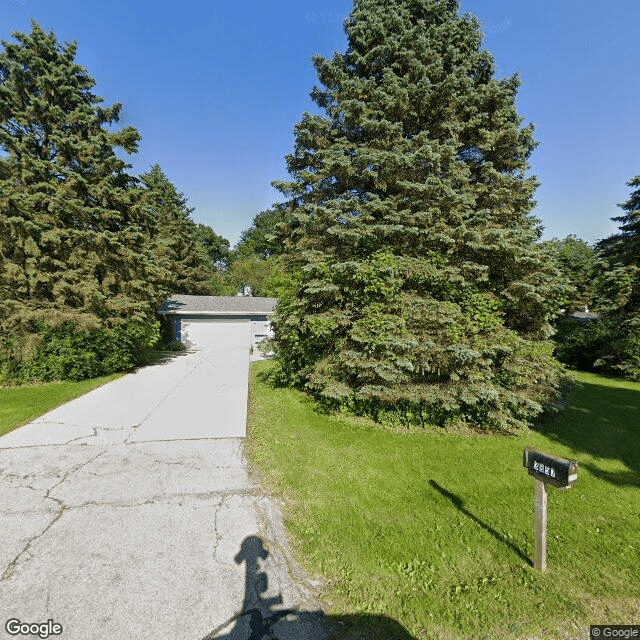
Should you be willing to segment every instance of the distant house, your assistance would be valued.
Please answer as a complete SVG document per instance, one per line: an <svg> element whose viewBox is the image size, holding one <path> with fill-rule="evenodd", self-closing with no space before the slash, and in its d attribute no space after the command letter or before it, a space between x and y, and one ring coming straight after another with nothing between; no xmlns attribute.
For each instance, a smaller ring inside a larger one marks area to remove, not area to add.
<svg viewBox="0 0 640 640"><path fill-rule="evenodd" d="M574 312L571 317L577 322L583 324L587 324L592 321L600 318L600 314L596 312L589 312L585 306L585 311L581 312Z"/></svg>
<svg viewBox="0 0 640 640"><path fill-rule="evenodd" d="M255 358L259 357L258 344L267 337L271 335L270 318L274 311L277 303L277 298L173 295L164 302L158 312L164 319L172 338L181 341L190 349L212 349L220 345L223 340L225 346L236 346L240 348L246 348L252 352Z"/></svg>

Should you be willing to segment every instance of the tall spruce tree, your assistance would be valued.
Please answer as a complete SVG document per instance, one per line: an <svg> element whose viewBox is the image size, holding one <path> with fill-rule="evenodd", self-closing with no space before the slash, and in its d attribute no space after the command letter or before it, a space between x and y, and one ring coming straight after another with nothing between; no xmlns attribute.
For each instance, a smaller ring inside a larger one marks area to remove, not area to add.
<svg viewBox="0 0 640 640"><path fill-rule="evenodd" d="M636 177L627 183L629 187L635 187L627 201L619 205L625 213L621 216L614 217L612 220L619 223L620 229L619 233L613 235L599 242L597 246L600 256L606 260L612 267L611 271L616 270L620 273L620 278L615 278L612 273L610 279L619 281L621 285L619 288L623 294L618 302L612 306L622 313L640 313L640 175Z"/></svg>
<svg viewBox="0 0 640 640"><path fill-rule="evenodd" d="M190 217L194 209L187 206L187 201L183 194L179 193L157 163L148 172L140 176L143 184L146 188L143 196L144 210L152 226L152 247L154 256L161 274L160 279L164 290L170 294L207 295L211 293L211 282L214 272L214 267L198 234L196 225Z"/></svg>
<svg viewBox="0 0 640 640"><path fill-rule="evenodd" d="M53 32L47 33L34 22L30 34L14 33L15 42L2 42L4 49L0 54L0 253L2 260L0 275L0 360L15 364L32 356L42 337L58 330L67 332L98 331L102 335L119 327L128 352L140 349L153 340L153 314L159 299L155 268L149 242L149 225L141 206L137 181L125 171L130 167L116 154L117 149L135 153L140 136L132 126L116 130L106 127L118 122L121 105L102 106L102 99L92 93L95 83L86 70L75 62L77 44L60 44ZM138 326L130 331L121 330L132 322ZM91 372L100 372L100 366L91 366Z"/></svg>
<svg viewBox="0 0 640 640"><path fill-rule="evenodd" d="M626 213L611 219L620 224L619 232L599 242L596 246L601 262L603 272L597 282L598 308L604 316L590 329L597 339L595 347L588 343L587 354L594 369L608 374L640 380L640 175L627 183L633 190L628 200L618 206Z"/></svg>
<svg viewBox="0 0 640 640"><path fill-rule="evenodd" d="M520 78L495 79L493 57L481 47L481 31L475 16L460 16L455 0L357 0L345 26L349 48L329 59L318 56L312 59L321 84L310 94L325 115L305 114L295 129L295 150L287 159L291 182L273 182L285 194L291 223L285 240L292 262L303 274L295 293L281 298L274 325L282 376L302 386L330 406L343 406L378 417L402 411L407 418L444 424L461 421L489 428L521 427L537 415L556 391L559 373L547 341L557 272L540 250L538 221L531 216L536 179L525 175L534 145L533 126L524 126L514 104Z"/></svg>
<svg viewBox="0 0 640 640"><path fill-rule="evenodd" d="M565 294L562 303L565 317L577 311L583 311L585 307L593 307L594 297L594 283L598 268L598 261L595 250L589 244L572 234L561 240L555 238L551 240L543 242L542 245L557 268L564 283Z"/></svg>

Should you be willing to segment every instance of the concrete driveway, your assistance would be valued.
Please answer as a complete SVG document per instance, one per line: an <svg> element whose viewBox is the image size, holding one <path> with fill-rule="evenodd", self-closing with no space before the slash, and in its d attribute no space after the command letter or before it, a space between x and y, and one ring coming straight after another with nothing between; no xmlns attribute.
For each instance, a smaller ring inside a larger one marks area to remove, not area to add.
<svg viewBox="0 0 640 640"><path fill-rule="evenodd" d="M0 638L16 638L14 631L26 623L48 624L39 637L60 637L66 640L119 639L214 640L259 640L266 637L301 639L326 637L324 618L313 599L316 586L296 565L288 550L278 507L246 465L244 451L249 350L221 346L217 348L182 354L115 381L55 410L0 439Z"/></svg>

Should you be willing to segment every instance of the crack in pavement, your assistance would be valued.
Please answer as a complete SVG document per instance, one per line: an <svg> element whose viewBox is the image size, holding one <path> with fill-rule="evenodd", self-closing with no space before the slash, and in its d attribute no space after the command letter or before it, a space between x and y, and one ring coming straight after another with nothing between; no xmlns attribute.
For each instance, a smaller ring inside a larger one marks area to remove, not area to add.
<svg viewBox="0 0 640 640"><path fill-rule="evenodd" d="M8 451L20 449L27 449L37 447L60 447L91 439L97 439L100 431L106 431L104 432L133 430L141 425L130 425L115 427L109 427L80 425L73 423L62 421L47 421L45 422L34 422L29 424L40 425L59 426L72 428L76 427L89 429L92 433L85 433L63 442L44 443L40 443L29 445L24 445L4 447L1 446L2 441L0 438L0 451ZM122 444L128 437L132 434L127 434L127 438L123 439ZM86 441L79 444L88 444Z"/></svg>
<svg viewBox="0 0 640 640"><path fill-rule="evenodd" d="M122 441L125 444L131 444L131 439L135 433L143 424L170 395L207 359L204 357L190 367L185 375L174 385L152 406L139 423L133 425L129 425L118 427L107 427L97 426L88 428L93 430L93 434L85 434L71 439L62 443L41 444L3 447L0 439L0 450L23 449L31 448L41 446L65 446L81 440L98 439L98 430L107 431L118 431L131 430ZM84 425L79 425L72 422L56 420L42 420L46 415L34 420L31 424L47 424L70 427L81 427ZM88 442L81 443L88 445Z"/></svg>
<svg viewBox="0 0 640 640"><path fill-rule="evenodd" d="M7 480L11 482L13 480L26 480L31 479L32 483L35 479L37 477L32 474L25 474L21 475L17 473L8 472L6 473L0 473L0 480Z"/></svg>
<svg viewBox="0 0 640 640"><path fill-rule="evenodd" d="M160 504L164 503L168 504L178 499L192 498L196 500L212 500L217 498L221 498L220 504L216 505L216 509L222 506L223 502L233 496L259 498L264 497L264 494L258 489L239 490L200 492L187 492L157 495L152 496L144 500L140 500L133 502L109 501L86 501L82 503L74 505L66 504L60 499L45 495L44 498L52 500L59 504L62 504L67 511L89 507L97 507L108 506L118 508L134 508L151 504ZM30 513L36 513L50 510L48 509L33 509L18 512L21 514ZM16 513L9 509L7 510L0 510L0 514L5 514ZM179 502L179 506L183 506L183 502Z"/></svg>
<svg viewBox="0 0 640 640"><path fill-rule="evenodd" d="M218 517L220 509L222 508L226 499L226 496L223 496L219 504L215 508L213 521L214 527L214 533L215 537L214 546L214 550L213 554L214 560L218 561L218 546L222 538L222 537L218 531Z"/></svg>
<svg viewBox="0 0 640 640"><path fill-rule="evenodd" d="M160 460L156 458L149 456L153 462L164 465L179 466L198 471L205 471L209 469L226 469L231 468L230 466L224 467L212 467L196 466L192 465L182 462L166 460Z"/></svg>
<svg viewBox="0 0 640 640"><path fill-rule="evenodd" d="M11 577L15 568L19 562L21 557L27 552L32 544L38 539L45 535L50 528L58 521L65 511L65 505L60 501L55 501L59 503L60 507L58 512L45 528L39 533L29 539L23 548L9 564L3 574L1 579L2 581L7 580Z"/></svg>
<svg viewBox="0 0 640 640"><path fill-rule="evenodd" d="M117 445L122 444L131 447L153 443L180 442L195 442L199 441L214 442L222 440L237 440L242 436L227 436L219 437L213 436L209 437L201 436L189 438L179 437L160 439L152 439L141 441L128 441L129 436L124 441L107 443L102 443L102 446ZM56 443L42 443L5 447L0 447L0 452L8 452L16 450L42 448L62 447L72 444L78 440L84 440L95 437L91 434L76 437L66 442ZM122 427L117 429L132 429L132 436L134 430L138 429L142 423L127 427ZM88 446L87 442L80 442L78 446ZM2 441L0 437L0 445Z"/></svg>
<svg viewBox="0 0 640 640"><path fill-rule="evenodd" d="M171 389L156 402L149 411L142 419L139 424L133 426L132 431L124 440L125 444L131 444L130 440L136 432L150 417L185 380L192 375L195 370L206 360L206 356L205 356L192 366L188 371L185 376L180 379Z"/></svg>
<svg viewBox="0 0 640 640"><path fill-rule="evenodd" d="M19 563L22 556L27 553L32 544L37 540L44 536L49 530L62 516L65 511L68 507L63 501L54 497L50 496L50 492L64 482L73 474L105 453L107 451L103 451L90 459L66 471L61 480L52 487L46 490L43 498L52 500L58 504L59 509L53 518L41 532L31 537L26 543L22 549L8 565L4 572L0 581L8 580L12 575L15 568Z"/></svg>
<svg viewBox="0 0 640 640"><path fill-rule="evenodd" d="M103 471L118 452L131 451L129 444L118 447L106 446L95 453L78 448L78 453L89 458L66 470L48 471L47 482L54 483L49 489L28 487L39 495L54 502L39 524L43 530L20 545L22 549L7 566L0 580L7 590L20 585L24 574L33 573L32 566L38 564L46 550L66 536L66 532L76 520L83 521L99 516L101 507L108 513L123 514L112 517L114 523L131 518L138 522L137 514L154 519L157 509L163 514L167 508L179 518L201 509L198 521L205 524L209 542L207 546L209 556L224 574L235 575L240 561L233 554L240 539L247 535L260 536L269 552L269 558L259 565L259 574L248 576L245 608L205 637L216 638L219 630L242 617L255 614L256 628L270 629L280 620L287 620L285 611L316 611L319 607L315 599L319 583L306 576L296 563L288 547L277 505L279 501L249 471L242 441L233 446L235 463L247 473L239 487L208 491L210 482L203 486L198 483L189 491L181 484L166 487L170 492L164 492L157 483L148 487L154 495L125 500L130 494L126 488L98 485L106 493L101 496L82 483L97 470ZM161 460L164 451L141 451L132 461L146 465L142 470L146 479L147 470L168 477L181 477L175 472L171 474L169 465L193 469L198 478L212 469L229 470L229 466L195 467L187 460ZM46 599L45 608L47 615L59 596L56 591L49 592L46 587L38 593ZM80 508L95 509L79 516L69 516L54 532L53 528L66 512ZM16 473L13 482L21 483L32 481L32 476L21 476ZM97 499L68 504L83 497ZM125 512L115 510L137 508L141 511ZM222 462L206 455L204 461ZM166 505L181 505L184 511L177 512L175 507ZM136 483L134 479L126 482L127 488ZM131 456L124 454L128 466ZM294 609L279 609L286 604Z"/></svg>
<svg viewBox="0 0 640 640"><path fill-rule="evenodd" d="M195 466L182 461L168 460L164 460L157 457L160 454L148 452L139 448L138 453L155 463L165 465L180 466L197 471L207 471L213 469L228 469L236 465L216 466L209 466L204 463L199 466ZM142 443L135 443L125 443L129 446Z"/></svg>
<svg viewBox="0 0 640 640"><path fill-rule="evenodd" d="M87 435L81 435L63 443L63 445L69 445L79 440L85 440L89 438L96 437L97 433L96 434L97 428L98 427L92 427L93 434ZM46 446L48 445L44 445L42 446Z"/></svg>
<svg viewBox="0 0 640 640"><path fill-rule="evenodd" d="M135 430L141 426L141 424L130 425L115 427L92 427L93 433L80 436L65 443L66 444L71 444L80 440L79 444L86 446L103 446L110 445L127 444L127 440L132 436ZM117 434L119 431L120 435L118 439L110 439L114 437L108 434Z"/></svg>

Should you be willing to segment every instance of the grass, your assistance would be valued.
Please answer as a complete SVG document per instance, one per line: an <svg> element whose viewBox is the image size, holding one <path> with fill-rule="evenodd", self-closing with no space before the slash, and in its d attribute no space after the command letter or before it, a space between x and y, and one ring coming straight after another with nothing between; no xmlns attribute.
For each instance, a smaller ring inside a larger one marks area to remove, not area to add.
<svg viewBox="0 0 640 640"><path fill-rule="evenodd" d="M0 387L0 436L5 434L27 423L54 408L68 401L78 397L100 386L121 376L123 374L112 374L112 375L76 382L58 382L12 387Z"/></svg>
<svg viewBox="0 0 640 640"><path fill-rule="evenodd" d="M447 640L559 639L588 637L588 624L631 624L640 621L640 384L610 380L591 374L576 374L583 386L573 391L566 408L526 434L511 437L452 434L437 430L418 432L392 432L360 419L316 413L310 400L295 390L274 388L267 382L270 363L260 362L251 369L249 458L261 470L264 482L286 499L286 520L296 554L309 572L323 576L327 586L323 594L340 638ZM578 485L567 491L549 490L548 571L541 575L530 566L534 548L534 482L521 465L525 445L579 461Z"/></svg>

